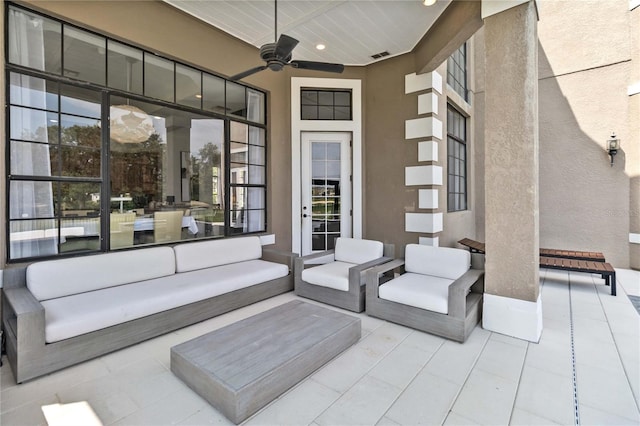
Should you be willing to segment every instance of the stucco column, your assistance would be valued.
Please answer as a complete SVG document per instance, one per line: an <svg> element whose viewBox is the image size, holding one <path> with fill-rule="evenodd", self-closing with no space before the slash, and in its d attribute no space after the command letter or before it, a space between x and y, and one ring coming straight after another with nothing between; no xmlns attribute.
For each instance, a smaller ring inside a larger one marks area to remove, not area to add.
<svg viewBox="0 0 640 426"><path fill-rule="evenodd" d="M535 4L531 1L485 16L486 83L485 138L485 193L486 215L485 219L486 265L483 328L531 341L538 341L542 330L542 315L539 297L538 115L537 14Z"/></svg>

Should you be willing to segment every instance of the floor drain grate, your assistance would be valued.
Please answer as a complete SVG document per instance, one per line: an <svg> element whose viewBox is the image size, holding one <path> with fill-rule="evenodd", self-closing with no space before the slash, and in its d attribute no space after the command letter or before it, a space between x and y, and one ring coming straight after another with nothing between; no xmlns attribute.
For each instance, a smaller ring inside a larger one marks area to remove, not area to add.
<svg viewBox="0 0 640 426"><path fill-rule="evenodd" d="M569 306L570 334L571 352L572 372L573 392L574 414L574 423L576 426L580 426L579 411L577 385L576 362L575 352L574 337L574 327L572 307L571 294L571 284L569 281Z"/></svg>

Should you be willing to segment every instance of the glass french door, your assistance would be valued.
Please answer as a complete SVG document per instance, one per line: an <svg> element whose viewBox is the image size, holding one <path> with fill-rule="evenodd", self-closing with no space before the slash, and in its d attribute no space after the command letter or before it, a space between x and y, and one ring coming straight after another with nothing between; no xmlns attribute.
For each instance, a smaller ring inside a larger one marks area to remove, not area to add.
<svg viewBox="0 0 640 426"><path fill-rule="evenodd" d="M301 217L302 223L301 246L303 255L334 248L335 239L340 236L350 237L352 232L351 219L352 204L351 171L350 133L336 133L304 132L302 136L302 163L301 167L302 191L302 206Z"/></svg>

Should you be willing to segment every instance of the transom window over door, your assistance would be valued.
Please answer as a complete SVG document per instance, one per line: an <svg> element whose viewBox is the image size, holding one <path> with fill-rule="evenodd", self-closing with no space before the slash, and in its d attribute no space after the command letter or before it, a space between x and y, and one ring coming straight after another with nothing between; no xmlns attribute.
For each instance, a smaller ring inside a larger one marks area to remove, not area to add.
<svg viewBox="0 0 640 426"><path fill-rule="evenodd" d="M301 120L352 120L352 108L351 91L343 90L335 90L301 89Z"/></svg>

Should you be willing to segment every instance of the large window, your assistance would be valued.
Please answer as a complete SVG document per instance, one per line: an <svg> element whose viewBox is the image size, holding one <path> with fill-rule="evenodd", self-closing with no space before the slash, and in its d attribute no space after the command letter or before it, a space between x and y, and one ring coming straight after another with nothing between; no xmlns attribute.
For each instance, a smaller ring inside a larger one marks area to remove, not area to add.
<svg viewBox="0 0 640 426"><path fill-rule="evenodd" d="M466 67L467 54L466 43L464 43L448 58L447 65L447 83L466 101L468 101L467 74L467 65Z"/></svg>
<svg viewBox="0 0 640 426"><path fill-rule="evenodd" d="M448 178L447 182L448 208L449 212L459 211L467 209L467 178L466 161L467 157L466 140L466 118L450 105L448 105L447 116L447 160Z"/></svg>
<svg viewBox="0 0 640 426"><path fill-rule="evenodd" d="M7 179L9 215L9 260L27 259L82 252L103 251L266 230L266 157L265 96L262 92L139 49L12 5L7 7L8 19L7 107L9 168Z"/></svg>

